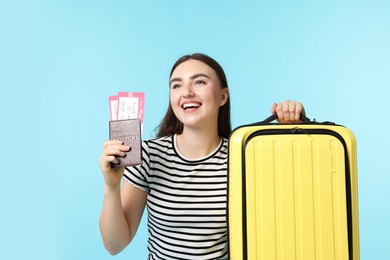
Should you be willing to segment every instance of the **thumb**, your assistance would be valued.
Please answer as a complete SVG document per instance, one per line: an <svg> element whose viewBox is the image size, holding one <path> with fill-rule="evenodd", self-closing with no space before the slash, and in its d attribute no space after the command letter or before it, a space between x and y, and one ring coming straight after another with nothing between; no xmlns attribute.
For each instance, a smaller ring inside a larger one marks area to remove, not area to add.
<svg viewBox="0 0 390 260"><path fill-rule="evenodd" d="M276 109L277 105L276 103L273 103L271 110L271 113L274 114L276 113Z"/></svg>

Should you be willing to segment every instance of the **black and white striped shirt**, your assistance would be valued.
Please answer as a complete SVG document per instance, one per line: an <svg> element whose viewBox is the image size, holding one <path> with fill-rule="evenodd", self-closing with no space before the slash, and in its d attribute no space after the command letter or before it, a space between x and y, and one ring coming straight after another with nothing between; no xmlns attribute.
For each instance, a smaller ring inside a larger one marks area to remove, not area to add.
<svg viewBox="0 0 390 260"><path fill-rule="evenodd" d="M208 259L228 259L227 246L226 210L227 173L227 139L223 139L219 147L207 157L196 160L189 160L180 155L175 145L175 135L144 141L142 149L143 155L143 166L127 167L124 178L137 187L147 192L148 224L149 237L148 241L149 259L189 259L193 260Z"/></svg>

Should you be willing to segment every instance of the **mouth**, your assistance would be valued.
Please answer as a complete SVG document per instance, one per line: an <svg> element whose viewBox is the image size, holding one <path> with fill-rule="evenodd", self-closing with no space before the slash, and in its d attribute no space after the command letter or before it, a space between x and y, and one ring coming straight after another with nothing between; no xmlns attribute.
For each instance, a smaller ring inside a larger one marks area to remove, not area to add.
<svg viewBox="0 0 390 260"><path fill-rule="evenodd" d="M202 104L198 102L188 102L181 105L182 109L187 110L191 109L195 109L199 108Z"/></svg>

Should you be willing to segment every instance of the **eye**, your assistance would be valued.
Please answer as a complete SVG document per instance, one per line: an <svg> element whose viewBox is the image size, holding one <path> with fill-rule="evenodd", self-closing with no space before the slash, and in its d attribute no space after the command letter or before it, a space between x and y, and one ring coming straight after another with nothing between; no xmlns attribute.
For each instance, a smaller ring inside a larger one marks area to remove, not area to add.
<svg viewBox="0 0 390 260"><path fill-rule="evenodd" d="M203 80L196 80L195 83L197 85L202 85L207 83Z"/></svg>
<svg viewBox="0 0 390 260"><path fill-rule="evenodd" d="M181 87L181 84L172 84L171 87L171 89L176 89Z"/></svg>

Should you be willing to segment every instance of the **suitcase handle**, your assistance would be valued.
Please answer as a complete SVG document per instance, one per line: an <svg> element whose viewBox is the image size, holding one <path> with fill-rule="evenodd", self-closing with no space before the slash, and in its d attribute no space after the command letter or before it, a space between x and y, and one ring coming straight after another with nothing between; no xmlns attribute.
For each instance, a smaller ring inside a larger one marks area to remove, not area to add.
<svg viewBox="0 0 390 260"><path fill-rule="evenodd" d="M261 122L258 123L270 123L278 118L277 114L275 114L277 113L273 114ZM303 123L307 123L311 122L309 118L302 114L300 114L300 119Z"/></svg>

